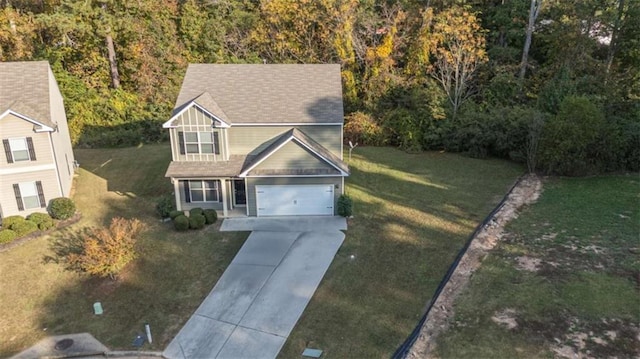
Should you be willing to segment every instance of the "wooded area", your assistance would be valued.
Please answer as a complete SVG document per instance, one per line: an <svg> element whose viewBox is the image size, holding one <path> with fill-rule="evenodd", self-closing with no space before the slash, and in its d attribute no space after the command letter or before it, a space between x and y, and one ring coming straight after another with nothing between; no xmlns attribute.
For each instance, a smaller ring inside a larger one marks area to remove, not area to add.
<svg viewBox="0 0 640 359"><path fill-rule="evenodd" d="M640 170L640 2L620 0L481 0L470 1L424 0L162 0L3 0L0 15L0 61L43 59L50 61L64 96L73 140L76 146L120 146L162 140L165 135L159 125L168 118L188 62L229 63L341 63L346 111L345 139L364 144L398 146L408 151L433 150L460 151L476 157L497 156L527 162L529 168L549 173L579 175L605 171Z"/></svg>

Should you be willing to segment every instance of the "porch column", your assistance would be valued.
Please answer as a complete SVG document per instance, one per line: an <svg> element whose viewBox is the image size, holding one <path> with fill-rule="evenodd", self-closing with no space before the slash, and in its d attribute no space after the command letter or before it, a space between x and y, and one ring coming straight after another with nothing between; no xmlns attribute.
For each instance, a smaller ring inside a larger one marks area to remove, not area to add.
<svg viewBox="0 0 640 359"><path fill-rule="evenodd" d="M221 183L220 190L222 195L223 211L223 217L227 218L227 188L226 179L222 178L221 180L220 178Z"/></svg>
<svg viewBox="0 0 640 359"><path fill-rule="evenodd" d="M182 210L181 205L181 198L180 193L179 182L177 179L173 178L171 178L171 181L174 187L174 193L176 204L176 208L179 212L180 211Z"/></svg>

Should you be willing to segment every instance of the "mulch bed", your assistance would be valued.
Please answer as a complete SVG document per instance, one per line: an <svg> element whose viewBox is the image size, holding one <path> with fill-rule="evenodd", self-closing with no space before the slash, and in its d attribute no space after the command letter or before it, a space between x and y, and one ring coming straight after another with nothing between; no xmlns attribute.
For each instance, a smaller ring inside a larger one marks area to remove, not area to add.
<svg viewBox="0 0 640 359"><path fill-rule="evenodd" d="M67 227L76 223L82 218L82 214L80 212L76 212L76 214L70 218L65 220L56 221L56 227L45 231L36 231L31 233L27 235L16 239L8 243L0 244L0 253L4 252L21 245L41 236L49 234Z"/></svg>

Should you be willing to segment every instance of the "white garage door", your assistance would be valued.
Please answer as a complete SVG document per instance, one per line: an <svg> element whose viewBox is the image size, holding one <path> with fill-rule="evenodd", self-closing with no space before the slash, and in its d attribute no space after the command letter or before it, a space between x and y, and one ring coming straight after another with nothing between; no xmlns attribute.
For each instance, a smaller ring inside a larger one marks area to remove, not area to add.
<svg viewBox="0 0 640 359"><path fill-rule="evenodd" d="M334 215L333 207L334 203L333 185L256 185L257 216L284 216L307 215Z"/></svg>

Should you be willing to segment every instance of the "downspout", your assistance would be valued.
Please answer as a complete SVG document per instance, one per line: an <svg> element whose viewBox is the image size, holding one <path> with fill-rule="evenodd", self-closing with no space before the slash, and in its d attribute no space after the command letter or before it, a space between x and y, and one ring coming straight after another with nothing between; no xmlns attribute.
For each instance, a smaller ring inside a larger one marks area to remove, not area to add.
<svg viewBox="0 0 640 359"><path fill-rule="evenodd" d="M53 145L53 141L52 132L48 132L49 134L51 153L52 151L54 161L56 176L58 180L58 184L60 196L62 197L66 197L63 192L63 186L61 180L61 175L60 177L58 162L56 153L55 148ZM58 127L56 125L56 131L58 131Z"/></svg>

